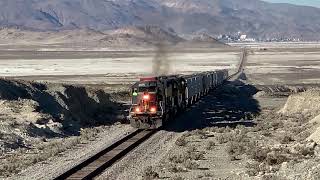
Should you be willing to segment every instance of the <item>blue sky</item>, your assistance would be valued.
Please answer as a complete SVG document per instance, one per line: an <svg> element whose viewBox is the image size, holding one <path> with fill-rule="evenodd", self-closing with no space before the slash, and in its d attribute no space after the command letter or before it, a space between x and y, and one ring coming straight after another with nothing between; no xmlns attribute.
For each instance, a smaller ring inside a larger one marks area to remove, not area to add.
<svg viewBox="0 0 320 180"><path fill-rule="evenodd" d="M264 0L264 1L276 3L288 3L302 5L312 6L319 7L320 9L320 0Z"/></svg>

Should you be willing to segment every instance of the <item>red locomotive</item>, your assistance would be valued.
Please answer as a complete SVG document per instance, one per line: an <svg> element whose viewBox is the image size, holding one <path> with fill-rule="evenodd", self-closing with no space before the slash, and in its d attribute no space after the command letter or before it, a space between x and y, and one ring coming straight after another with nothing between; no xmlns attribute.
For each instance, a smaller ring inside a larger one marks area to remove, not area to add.
<svg viewBox="0 0 320 180"><path fill-rule="evenodd" d="M183 76L184 75L163 76L147 78L141 78L139 82L135 83L132 87L132 103L129 116L130 123L133 127L143 129L154 129L162 126L166 122L175 117L178 112L184 111L186 107L196 102L202 96L208 93L210 89L214 88L219 85L228 78L228 70L218 70L220 71L215 71Z"/></svg>

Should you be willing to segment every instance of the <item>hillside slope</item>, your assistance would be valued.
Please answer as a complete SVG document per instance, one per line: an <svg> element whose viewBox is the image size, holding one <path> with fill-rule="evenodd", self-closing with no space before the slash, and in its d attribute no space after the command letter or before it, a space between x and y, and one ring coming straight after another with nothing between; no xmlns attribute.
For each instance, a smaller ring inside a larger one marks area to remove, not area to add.
<svg viewBox="0 0 320 180"><path fill-rule="evenodd" d="M151 24L166 28L173 28L179 33L189 34L200 31L215 35L226 33L236 33L239 31L247 33L252 37L270 38L277 37L293 37L307 40L314 39L320 39L320 9L311 7L291 5L287 4L274 4L265 2L258 0L150 0L75 0L71 1L65 0L57 0L53 1L47 0L0 0L0 26L5 27L16 27L34 30L53 30L70 29L89 28L97 30L108 30L126 26Z"/></svg>
<svg viewBox="0 0 320 180"><path fill-rule="evenodd" d="M114 49L112 50L121 49L128 49L126 48L135 49L156 48L159 44L168 45L172 47L183 48L218 47L227 47L224 43L218 41L212 37L205 34L197 35L193 35L191 39L185 39L181 37L174 32L165 30L157 26L129 26L112 30L100 31L89 29L62 30L60 31L34 31L11 28L5 28L0 31L0 43L3 49L8 46L16 48L18 46L44 50L53 49L61 50L67 47L71 50L80 49Z"/></svg>

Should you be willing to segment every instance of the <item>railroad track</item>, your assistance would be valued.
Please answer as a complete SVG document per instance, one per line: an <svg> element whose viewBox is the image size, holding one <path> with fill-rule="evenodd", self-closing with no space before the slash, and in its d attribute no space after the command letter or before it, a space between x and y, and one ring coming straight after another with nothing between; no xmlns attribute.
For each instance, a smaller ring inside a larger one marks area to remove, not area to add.
<svg viewBox="0 0 320 180"><path fill-rule="evenodd" d="M243 67L247 59L248 52L247 51L245 48L243 48L242 53L240 59L239 67L238 68L237 72L236 72L228 77L226 80L230 80L231 79L240 73L244 71L244 67Z"/></svg>
<svg viewBox="0 0 320 180"><path fill-rule="evenodd" d="M108 147L74 167L55 178L55 180L68 179L72 180L91 179L99 175L109 167L122 158L131 151L147 139L154 134L158 130L136 130L130 134ZM238 70L235 74L229 76L227 80L229 80L238 74L243 71L243 65L247 56L247 52L244 48L243 50L239 65Z"/></svg>
<svg viewBox="0 0 320 180"><path fill-rule="evenodd" d="M55 178L55 180L68 179L73 180L88 179L92 179L101 174L105 170L116 162L121 159L127 154L155 133L158 130L137 130L125 137L108 147L76 166L67 171Z"/></svg>

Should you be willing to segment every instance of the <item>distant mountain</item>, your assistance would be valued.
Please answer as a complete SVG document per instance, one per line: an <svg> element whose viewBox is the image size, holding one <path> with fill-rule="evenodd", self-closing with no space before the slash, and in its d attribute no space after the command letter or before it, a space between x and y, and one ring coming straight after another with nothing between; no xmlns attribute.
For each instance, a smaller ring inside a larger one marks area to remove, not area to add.
<svg viewBox="0 0 320 180"><path fill-rule="evenodd" d="M196 32L204 32L211 35L242 32L256 38L291 37L300 38L306 40L320 40L320 9L311 7L291 5L289 4L273 4L258 0L53 0L0 0L0 27L18 27L24 29L40 31L91 28L92 29L102 31L128 26L157 25L165 29L173 29L180 34L192 34Z"/></svg>
<svg viewBox="0 0 320 180"><path fill-rule="evenodd" d="M27 44L36 45L69 45L65 47L81 48L94 47L102 48L100 47L113 48L150 48L158 46L160 44L173 46L180 43L187 42L187 41L176 34L165 30L157 26L131 26L112 30L102 31L98 31L90 29L60 30L62 31L34 31L11 28L5 28L0 30L0 43L8 45L29 45ZM217 44L219 42L211 42L210 46Z"/></svg>
<svg viewBox="0 0 320 180"><path fill-rule="evenodd" d="M138 40L147 42L151 44L163 43L172 44L178 44L176 43L187 41L176 34L173 32L169 32L157 26L129 26L131 27L127 27L116 29L117 30L105 31L113 37L125 37L130 38L134 37Z"/></svg>

